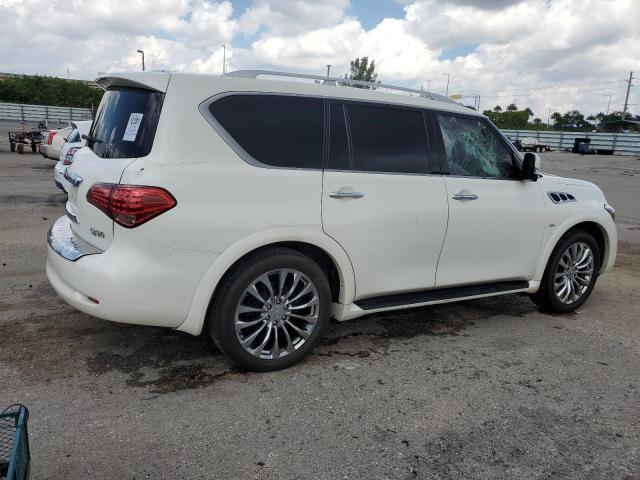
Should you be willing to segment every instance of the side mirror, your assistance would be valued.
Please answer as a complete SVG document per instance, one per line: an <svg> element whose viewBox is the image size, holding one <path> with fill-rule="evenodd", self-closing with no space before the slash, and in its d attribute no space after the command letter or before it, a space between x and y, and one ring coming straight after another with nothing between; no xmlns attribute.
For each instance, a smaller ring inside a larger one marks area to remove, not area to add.
<svg viewBox="0 0 640 480"><path fill-rule="evenodd" d="M530 152L526 152L524 156L521 169L521 178L524 180L537 180L538 176L538 172L540 167L540 158L537 154Z"/></svg>

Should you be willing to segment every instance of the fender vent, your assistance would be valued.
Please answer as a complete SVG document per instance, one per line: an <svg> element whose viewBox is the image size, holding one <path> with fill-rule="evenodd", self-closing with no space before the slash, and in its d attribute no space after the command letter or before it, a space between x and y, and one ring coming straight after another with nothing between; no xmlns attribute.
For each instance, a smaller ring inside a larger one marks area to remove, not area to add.
<svg viewBox="0 0 640 480"><path fill-rule="evenodd" d="M557 204L571 202L575 202L576 198L571 194L566 192L548 192L548 195L552 201L552 202Z"/></svg>

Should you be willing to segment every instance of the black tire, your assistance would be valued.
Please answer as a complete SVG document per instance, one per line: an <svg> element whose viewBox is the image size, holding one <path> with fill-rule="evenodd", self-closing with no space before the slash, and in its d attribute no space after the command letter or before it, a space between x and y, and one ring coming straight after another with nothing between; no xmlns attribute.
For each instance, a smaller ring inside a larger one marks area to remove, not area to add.
<svg viewBox="0 0 640 480"><path fill-rule="evenodd" d="M544 152L546 151L546 147L545 146L541 146L540 148L540 152Z"/></svg>
<svg viewBox="0 0 640 480"><path fill-rule="evenodd" d="M17 151L19 154L23 154L24 152L24 145L22 144L18 144L17 147Z"/></svg>
<svg viewBox="0 0 640 480"><path fill-rule="evenodd" d="M32 143L31 145L31 149L33 153L35 153L37 148L35 143Z"/></svg>
<svg viewBox="0 0 640 480"><path fill-rule="evenodd" d="M531 295L532 300L544 310L556 313L567 313L575 310L581 306L589 297L595 286L600 268L602 263L602 255L598 244L592 234L582 230L573 230L568 232L559 241L551 255L544 273L539 290L534 294ZM594 261L593 272L586 290L577 300L571 303L563 303L556 294L554 287L554 281L557 268L560 261L564 253L571 245L581 243L586 243L593 253Z"/></svg>
<svg viewBox="0 0 640 480"><path fill-rule="evenodd" d="M16 144L12 142L10 144L10 150L11 152L15 152L16 148Z"/></svg>
<svg viewBox="0 0 640 480"><path fill-rule="evenodd" d="M264 372L286 368L298 362L314 349L324 334L329 324L331 307L331 290L325 273L312 259L294 250L280 247L276 247L263 250L242 260L227 273L218 287L207 316L207 333L218 348L233 365L242 370ZM246 351L236 333L235 320L236 307L246 294L245 290L259 277L267 273L279 269L292 269L302 273L313 283L318 294L318 318L308 338L293 352L276 359L259 358Z"/></svg>

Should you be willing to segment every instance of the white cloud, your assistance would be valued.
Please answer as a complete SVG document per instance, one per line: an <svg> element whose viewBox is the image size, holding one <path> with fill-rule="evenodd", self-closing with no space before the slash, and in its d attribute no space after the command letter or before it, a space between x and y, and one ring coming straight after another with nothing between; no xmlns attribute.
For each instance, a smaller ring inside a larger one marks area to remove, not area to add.
<svg viewBox="0 0 640 480"><path fill-rule="evenodd" d="M54 0L0 0L0 70L65 76L68 66L73 77L92 78L97 72L140 68L139 47L145 50L149 67L201 72L220 73L222 65L222 43L228 44L227 59L230 68L267 68L323 74L328 63L335 75L343 75L353 57L366 55L376 60L380 80L418 87L429 83L433 91L444 92L447 72L451 77L450 93L481 93L483 107L509 103L515 98L520 106L528 105L545 120L547 109L577 108L588 113L606 109L604 94L612 94L612 109L620 109L624 98L624 80L631 69L640 72L640 34L636 25L640 16L639 0L522 0L489 0L482 2L467 0L404 0L404 17L384 19L367 31L358 19L359 10L349 7L348 0L305 1L289 0L255 0L246 11L234 11L233 1L189 0L120 1ZM471 46L472 51L462 49L456 58L443 58L462 45ZM638 102L632 90L632 104ZM233 46L244 41L243 49Z"/></svg>

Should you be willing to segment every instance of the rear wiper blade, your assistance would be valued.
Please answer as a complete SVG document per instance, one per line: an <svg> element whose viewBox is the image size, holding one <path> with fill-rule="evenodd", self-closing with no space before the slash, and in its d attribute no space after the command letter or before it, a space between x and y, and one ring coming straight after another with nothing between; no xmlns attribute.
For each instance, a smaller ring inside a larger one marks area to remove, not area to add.
<svg viewBox="0 0 640 480"><path fill-rule="evenodd" d="M85 139L93 143L102 143L102 140L99 139L95 137L91 136L87 134L82 134L81 138Z"/></svg>

